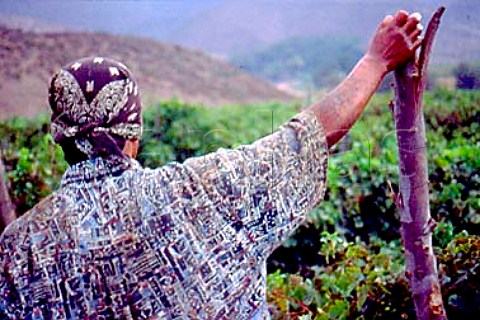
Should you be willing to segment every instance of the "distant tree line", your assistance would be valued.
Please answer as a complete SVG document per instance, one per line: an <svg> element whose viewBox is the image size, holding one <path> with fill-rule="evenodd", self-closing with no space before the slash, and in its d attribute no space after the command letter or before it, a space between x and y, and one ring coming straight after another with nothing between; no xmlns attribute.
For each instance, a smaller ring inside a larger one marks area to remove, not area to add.
<svg viewBox="0 0 480 320"><path fill-rule="evenodd" d="M286 82L303 91L315 90L321 88L330 88L338 84L351 69L362 55L363 49L359 41L353 38L311 37L294 37L279 42L270 46L249 54L233 57L230 62L245 71L272 82L277 83ZM426 88L430 90L439 86L438 79L444 77L452 79L449 88L455 87L461 89L472 90L480 88L480 63L462 63L453 68L446 66L438 66L436 71L429 73L429 77ZM383 92L391 90L393 79L390 74L380 86L379 91Z"/></svg>

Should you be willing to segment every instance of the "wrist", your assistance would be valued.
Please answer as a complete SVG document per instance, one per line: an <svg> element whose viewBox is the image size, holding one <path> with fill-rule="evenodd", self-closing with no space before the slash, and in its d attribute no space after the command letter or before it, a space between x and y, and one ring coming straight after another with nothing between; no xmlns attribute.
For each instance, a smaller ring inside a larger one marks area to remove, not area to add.
<svg viewBox="0 0 480 320"><path fill-rule="evenodd" d="M361 63L365 65L365 67L373 72L383 79L385 76L390 70L389 71L388 65L384 60L367 52L361 59Z"/></svg>

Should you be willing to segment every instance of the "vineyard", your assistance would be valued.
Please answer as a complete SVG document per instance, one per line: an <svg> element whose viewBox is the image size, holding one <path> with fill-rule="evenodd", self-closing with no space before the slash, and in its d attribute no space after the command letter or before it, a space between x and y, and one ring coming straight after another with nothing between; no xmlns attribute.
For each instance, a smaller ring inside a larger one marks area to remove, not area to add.
<svg viewBox="0 0 480 320"><path fill-rule="evenodd" d="M268 261L268 298L270 311L274 319L415 319L415 313L404 271L404 261L400 237L398 213L390 194L390 185L398 189L397 152L394 125L389 107L390 94L380 94L373 99L364 115L351 131L331 152L328 176L328 189L323 204L309 214L308 223L298 229L295 235L275 251ZM480 311L480 91L455 91L437 90L425 94L425 115L426 119L431 213L437 224L434 234L434 245L447 315L451 319L474 319ZM300 105L269 104L207 108L173 100L145 109L144 122L145 131L138 159L143 166L155 167L214 151L220 147L234 148L270 133L301 109ZM55 145L49 133L49 120L47 114L32 120L17 118L0 123L0 145L7 174L10 195L19 215L25 212L58 187L61 177L67 166L60 148Z"/></svg>

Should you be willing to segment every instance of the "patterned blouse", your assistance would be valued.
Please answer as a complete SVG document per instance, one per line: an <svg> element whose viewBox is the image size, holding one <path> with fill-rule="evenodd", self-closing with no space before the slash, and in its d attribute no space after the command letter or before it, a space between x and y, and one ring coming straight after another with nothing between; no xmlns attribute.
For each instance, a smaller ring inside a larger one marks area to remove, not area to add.
<svg viewBox="0 0 480 320"><path fill-rule="evenodd" d="M306 219L306 213L322 200L325 188L328 151L324 132L313 115L305 112L283 125L280 130L251 144L231 150L222 149L208 155L189 159L182 164L172 163L154 170L143 168L134 160L115 157L85 161L68 168L58 190L8 227L0 239L0 319L269 319L266 300L266 260L269 254Z"/></svg>

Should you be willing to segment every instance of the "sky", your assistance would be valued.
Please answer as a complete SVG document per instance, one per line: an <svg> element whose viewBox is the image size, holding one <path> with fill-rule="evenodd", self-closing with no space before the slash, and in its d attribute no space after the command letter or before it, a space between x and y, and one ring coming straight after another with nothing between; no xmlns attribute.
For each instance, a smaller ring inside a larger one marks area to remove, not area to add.
<svg viewBox="0 0 480 320"><path fill-rule="evenodd" d="M81 0L0 0L0 13L19 15L37 18L56 25L66 25L73 29L96 31L105 31L122 34L138 34L140 29L146 36L154 36L161 39L186 21L221 2L223 0L156 0L152 1L144 0Z"/></svg>

